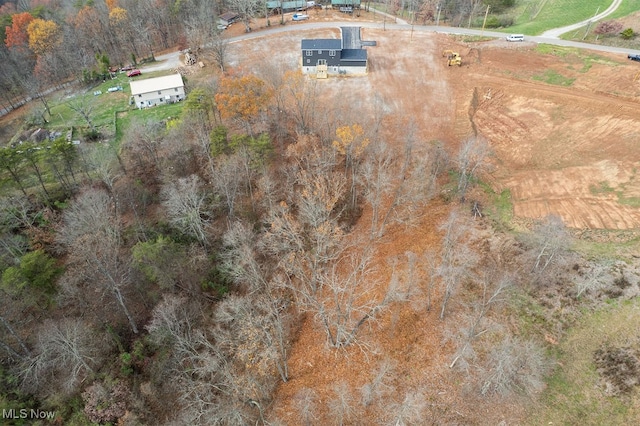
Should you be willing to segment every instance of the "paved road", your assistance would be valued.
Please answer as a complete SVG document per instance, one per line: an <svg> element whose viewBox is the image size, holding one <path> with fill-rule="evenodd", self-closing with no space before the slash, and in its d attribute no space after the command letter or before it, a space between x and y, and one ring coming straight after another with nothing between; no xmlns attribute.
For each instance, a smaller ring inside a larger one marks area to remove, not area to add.
<svg viewBox="0 0 640 426"><path fill-rule="evenodd" d="M405 30L412 29L419 32L431 32L448 34L475 35L499 38L504 38L507 34L496 32L464 28L437 26L411 25L405 21L389 16L396 23L361 22L315 22L297 23L293 25L276 26L240 36L229 38L229 42L233 43L262 37L276 33L282 33L310 29L334 28L342 26L350 27L355 25L365 28L372 28L390 30ZM526 36L527 41L592 50L623 54L640 54L640 50L613 47L558 39L559 35L576 29L607 16L617 9L622 0L615 0L609 8L590 19L573 25L548 31L539 36ZM168 54L157 56L157 63L143 68L146 72L175 69L180 66L179 56L181 52L174 52ZM0 116L9 112L0 109Z"/></svg>
<svg viewBox="0 0 640 426"><path fill-rule="evenodd" d="M297 23L293 25L276 26L263 30L234 37L228 39L230 43L234 43L246 40L259 38L269 35L288 32L313 29L334 28L342 26L351 27L355 25L365 28L372 28L390 30L407 30L413 28L407 23L398 19L397 23L359 22L343 22L339 21L329 22L315 22ZM551 30L540 36L526 36L526 40L534 42L614 53L627 54L640 54L640 50L599 45L559 39L552 31L562 31L558 34L570 31L573 26L555 30ZM507 35L504 33L465 28L436 26L414 25L413 30L419 32L431 32L447 34L470 35L485 36L499 38L503 38ZM179 51L156 57L161 63L144 68L148 71L175 69L178 65ZM613 12L618 6L622 0L614 0L613 4L604 12L591 19L599 19ZM578 28L585 25L588 21L576 24ZM548 33L552 35L544 35Z"/></svg>
<svg viewBox="0 0 640 426"><path fill-rule="evenodd" d="M554 38L559 38L561 35L571 31L574 31L591 23L598 21L607 16L613 13L619 6L622 2L622 0L614 0L612 4L604 11L595 15L591 18L575 24L567 26L546 31L541 34L541 37Z"/></svg>

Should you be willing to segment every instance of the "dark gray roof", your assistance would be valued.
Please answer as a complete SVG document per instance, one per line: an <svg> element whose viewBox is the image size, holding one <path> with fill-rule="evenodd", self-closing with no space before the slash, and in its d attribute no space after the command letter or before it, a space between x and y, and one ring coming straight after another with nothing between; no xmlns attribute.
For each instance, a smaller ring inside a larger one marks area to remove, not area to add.
<svg viewBox="0 0 640 426"><path fill-rule="evenodd" d="M340 57L341 61L367 61L367 51L363 49L343 49Z"/></svg>
<svg viewBox="0 0 640 426"><path fill-rule="evenodd" d="M344 49L361 49L360 31L360 27L341 27L341 31Z"/></svg>
<svg viewBox="0 0 640 426"><path fill-rule="evenodd" d="M338 39L302 39L301 46L302 50L342 50L342 40Z"/></svg>

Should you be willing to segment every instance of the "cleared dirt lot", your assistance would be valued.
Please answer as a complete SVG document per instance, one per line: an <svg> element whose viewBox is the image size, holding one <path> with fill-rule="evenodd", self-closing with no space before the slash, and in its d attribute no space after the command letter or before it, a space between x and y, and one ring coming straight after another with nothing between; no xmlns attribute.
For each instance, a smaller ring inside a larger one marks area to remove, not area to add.
<svg viewBox="0 0 640 426"><path fill-rule="evenodd" d="M350 105L361 116L371 113L374 102L382 102L385 111L417 125L422 141L443 140L453 153L459 141L475 132L487 138L494 151L492 172L486 178L497 191L510 190L516 216L535 219L550 214L560 215L569 226L577 228L626 230L640 227L640 182L638 177L640 126L640 66L619 55L585 52L574 53L550 48L548 53L537 53L535 45L527 43L507 43L502 41L466 42L449 36L418 32L363 29L363 40L377 40L378 46L369 48L370 68L367 77L331 79L319 82L324 93ZM293 69L297 68L299 45L301 38L339 37L338 29L309 31L247 41L235 46L235 65L254 60L270 61L272 52L279 52L279 67ZM448 67L441 55L443 49L457 50L463 57L463 67Z"/></svg>
<svg viewBox="0 0 640 426"><path fill-rule="evenodd" d="M387 128L388 142L400 147L410 124L416 127L418 139L424 143L440 139L453 155L461 141L475 133L488 139L494 153L490 172L483 177L498 192L510 190L515 215L525 220L559 214L569 226L585 229L639 230L640 222L638 169L640 165L640 82L636 81L640 66L618 55L560 51L537 52L534 44L497 41L467 42L459 38L429 33L364 29L361 38L378 42L378 46L369 48L370 68L367 76L321 80L317 82L326 98L350 107L350 116L342 120L369 121L377 107L393 117L394 125ZM449 372L451 350L443 339L442 325L435 313L421 314L404 307L383 320L375 330L366 332L373 345L395 362L394 385L399 392L427 391L428 412L436 425L441 418L452 424L523 424L526 404L518 400L492 401L477 399L465 391L466 380ZM271 413L287 424L299 424L299 411L295 408L297 396L303 388L315 389L322 407L335 395L333 385L346 378L355 392L373 373L381 359L355 349L342 357L323 347L324 335L306 318L290 355L291 381L280 386ZM297 70L301 38L340 37L337 29L290 33L232 44L233 66L272 64L277 51L277 68ZM387 259L410 250L418 254L438 245L437 224L445 220L447 208L436 204L415 228L391 227L385 238L388 243L378 252L380 278L384 281L390 274ZM441 51L452 48L463 56L462 67L448 67ZM383 424L387 413L371 410L362 424ZM328 419L324 408L319 408L320 419Z"/></svg>

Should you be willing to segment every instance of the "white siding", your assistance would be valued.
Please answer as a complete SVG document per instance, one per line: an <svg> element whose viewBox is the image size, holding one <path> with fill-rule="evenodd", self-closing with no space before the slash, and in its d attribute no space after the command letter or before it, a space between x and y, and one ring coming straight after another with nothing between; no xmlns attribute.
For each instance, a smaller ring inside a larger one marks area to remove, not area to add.
<svg viewBox="0 0 640 426"><path fill-rule="evenodd" d="M184 87L177 88L138 94L134 97L137 108L144 108L152 106L161 105L167 103L172 103L184 100L185 96Z"/></svg>

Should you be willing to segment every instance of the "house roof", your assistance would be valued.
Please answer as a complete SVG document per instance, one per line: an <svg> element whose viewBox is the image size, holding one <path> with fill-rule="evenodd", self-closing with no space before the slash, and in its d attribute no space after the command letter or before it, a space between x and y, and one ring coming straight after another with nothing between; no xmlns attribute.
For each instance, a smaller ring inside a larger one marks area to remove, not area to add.
<svg viewBox="0 0 640 426"><path fill-rule="evenodd" d="M234 20L240 16L236 13L232 12L227 12L219 16L219 19L221 19L225 21L230 22Z"/></svg>
<svg viewBox="0 0 640 426"><path fill-rule="evenodd" d="M178 72L178 74L171 75L134 81L130 82L131 90L131 94L135 96L135 95L164 90L171 89L184 86L184 84L181 76Z"/></svg>
<svg viewBox="0 0 640 426"><path fill-rule="evenodd" d="M301 46L302 50L342 50L342 39L307 39L302 41Z"/></svg>
<svg viewBox="0 0 640 426"><path fill-rule="evenodd" d="M367 61L367 51L363 49L343 49L340 57L341 61Z"/></svg>

